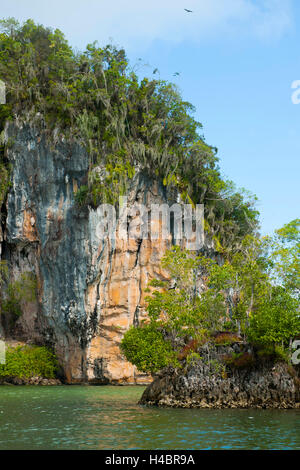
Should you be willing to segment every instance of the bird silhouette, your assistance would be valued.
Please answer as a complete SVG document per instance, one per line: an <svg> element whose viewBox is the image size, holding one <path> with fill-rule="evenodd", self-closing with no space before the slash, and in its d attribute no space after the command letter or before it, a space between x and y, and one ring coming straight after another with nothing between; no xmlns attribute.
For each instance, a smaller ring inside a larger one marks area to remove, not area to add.
<svg viewBox="0 0 300 470"><path fill-rule="evenodd" d="M153 74L155 74L159 71L158 70L156 67L153 71Z"/></svg>
<svg viewBox="0 0 300 470"><path fill-rule="evenodd" d="M178 72L176 72L172 75L175 76L179 76L181 74Z"/></svg>
<svg viewBox="0 0 300 470"><path fill-rule="evenodd" d="M192 13L193 11L185 8L184 10L189 13Z"/></svg>

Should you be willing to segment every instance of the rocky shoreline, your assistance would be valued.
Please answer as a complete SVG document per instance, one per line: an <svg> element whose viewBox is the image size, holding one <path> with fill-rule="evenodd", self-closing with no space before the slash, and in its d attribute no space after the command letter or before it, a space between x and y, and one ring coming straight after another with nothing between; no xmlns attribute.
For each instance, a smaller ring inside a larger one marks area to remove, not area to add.
<svg viewBox="0 0 300 470"><path fill-rule="evenodd" d="M5 377L1 378L0 383L0 385L32 385L51 386L55 386L62 385L62 382L58 379L49 379L37 376L28 378L14 377Z"/></svg>
<svg viewBox="0 0 300 470"><path fill-rule="evenodd" d="M282 361L275 361L268 357L258 357L256 353L249 345L239 343L229 346L206 345L198 350L201 358L189 365L185 364L182 369L166 369L147 387L142 396L139 404L151 406L185 408L267 408L300 409L300 388L299 371ZM228 358L237 358L230 364Z"/></svg>

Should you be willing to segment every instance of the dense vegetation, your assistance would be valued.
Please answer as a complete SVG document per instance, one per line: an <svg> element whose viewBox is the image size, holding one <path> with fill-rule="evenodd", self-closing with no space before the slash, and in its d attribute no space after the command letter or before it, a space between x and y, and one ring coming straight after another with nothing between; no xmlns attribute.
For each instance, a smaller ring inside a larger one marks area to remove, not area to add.
<svg viewBox="0 0 300 470"><path fill-rule="evenodd" d="M182 99L174 84L160 80L145 78L141 80L129 65L124 50L109 45L100 49L96 43L89 44L84 52L75 53L59 30L52 30L36 24L30 19L21 25L12 18L0 22L0 77L6 84L7 104L0 107L0 133L8 119L13 119L17 116L36 124L40 120L44 121L50 139L55 140L59 134L76 139L86 147L90 161L89 184L81 187L76 196L78 203L96 205L103 201L116 203L119 195L126 191L128 183L138 169L160 180L167 186L176 188L184 201L205 204L206 226L214 238L228 249L236 249L245 235L253 232L257 226L257 214L253 206L254 200L235 190L233 184L221 178L215 149L207 144L200 132L202 125L193 118L194 107ZM7 181L7 170L0 161L1 181ZM95 168L100 165L103 171L99 172ZM0 187L0 195L3 201L3 191Z"/></svg>
<svg viewBox="0 0 300 470"><path fill-rule="evenodd" d="M141 370L154 372L170 364L178 366L181 352L193 341L188 358L196 357L197 344L212 338L213 332L221 329L243 336L254 344L274 350L279 347L286 349L291 338L299 333L299 220L294 221L277 231L273 238L260 239L257 234L258 214L254 207L255 198L235 189L232 182L223 180L218 164L217 150L206 143L201 131L202 125L194 119L194 107L182 98L177 88L173 84L153 78L140 79L129 64L124 50L110 45L102 48L90 43L83 52L75 52L67 42L62 32L39 25L30 20L22 24L11 18L0 22L0 78L6 85L6 104L0 106L0 209L9 188L9 166L6 151L10 143L5 141L3 132L7 122L17 118L41 128L53 147L63 135L69 140L74 139L86 148L89 165L88 183L80 187L76 195L77 204L97 206L101 202L116 203L119 195L125 194L132 179L137 171L142 171L181 194L181 199L192 204L203 203L205 210L206 229L214 239L216 250L222 255L214 260L175 248L164 256L163 264L169 271L175 285L154 280L149 288L148 305L149 322L131 328L122 341L122 349L127 358ZM34 289L34 279L23 278L8 286L6 298L0 296L0 309L17 316L26 292ZM6 268L3 263L0 267L0 285L8 282ZM205 287L199 292L194 286L200 278L205 280Z"/></svg>
<svg viewBox="0 0 300 470"><path fill-rule="evenodd" d="M50 379L55 377L58 365L56 357L50 350L45 347L31 346L18 346L16 347L8 347L6 351L6 360L5 364L0 364L0 377L8 377L29 378L37 376Z"/></svg>
<svg viewBox="0 0 300 470"><path fill-rule="evenodd" d="M153 280L150 284L147 308L149 320L136 327L132 327L125 335L120 347L126 358L144 372L157 372L167 365L180 366L180 358L189 361L199 358L197 351L199 345L210 341L215 342L215 333L219 331L228 331L222 336L225 342L235 341L240 338L249 342L258 350L258 355L276 357L288 359L291 355L289 349L291 340L300 334L299 294L300 282L300 218L277 230L274 237L261 238L250 236L244 238L241 251L234 254L221 262L174 247L163 258L162 265L169 271L172 282ZM253 364L253 358L247 353L241 357L226 358L228 363L240 366ZM199 289L199 281L205 279L205 286Z"/></svg>

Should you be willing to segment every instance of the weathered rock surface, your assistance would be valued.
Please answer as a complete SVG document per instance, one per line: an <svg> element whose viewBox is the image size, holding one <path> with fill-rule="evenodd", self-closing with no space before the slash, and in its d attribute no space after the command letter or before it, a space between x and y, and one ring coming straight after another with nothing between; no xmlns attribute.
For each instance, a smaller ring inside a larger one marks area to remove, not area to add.
<svg viewBox="0 0 300 470"><path fill-rule="evenodd" d="M145 391L139 403L146 405L153 405L163 407L202 408L300 408L300 397L299 378L296 371L291 371L285 363L259 360L242 368L231 367L224 369L222 359L225 355L247 351L250 348L245 345L236 344L232 347L224 346L214 347L210 345L200 349L199 353L202 359L196 363L180 370L169 369L162 372ZM253 355L253 350L248 353Z"/></svg>
<svg viewBox="0 0 300 470"><path fill-rule="evenodd" d="M13 377L7 377L1 378L0 383L0 385L34 385L51 386L55 386L62 385L61 381L58 379L49 379L38 376L34 376L34 377L27 378Z"/></svg>
<svg viewBox="0 0 300 470"><path fill-rule="evenodd" d="M125 331L135 322L140 321L145 315L144 288L152 277L165 278L167 274L160 269L160 260L171 243L171 235L163 240L161 236L154 240L138 238L127 241L118 236L123 214L117 218L116 239L97 238L97 230L103 221L98 211L86 208L81 209L74 203L74 194L81 185L87 182L89 159L84 149L75 143L67 142L57 137L56 143L48 144L45 132L28 125L13 123L6 128L6 137L11 143L8 150L8 157L12 165L12 184L7 198L5 219L0 232L1 257L8 261L12 279L17 279L21 273L30 271L36 275L38 283L38 299L34 302L29 302L24 306L22 315L15 325L13 336L18 339L53 346L62 365L62 372L66 381L72 383L87 381L94 383L149 383L150 378L139 372L120 355L119 344ZM128 191L128 205L132 206L136 202L143 203L150 210L150 203L175 203L177 195L168 194L164 186L150 180L143 173L137 172ZM132 214L131 221L134 225L136 215Z"/></svg>

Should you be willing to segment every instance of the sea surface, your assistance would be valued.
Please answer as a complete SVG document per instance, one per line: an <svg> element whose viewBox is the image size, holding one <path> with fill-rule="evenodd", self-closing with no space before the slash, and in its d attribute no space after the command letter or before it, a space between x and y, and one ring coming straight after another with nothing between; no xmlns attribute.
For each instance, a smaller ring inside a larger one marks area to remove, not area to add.
<svg viewBox="0 0 300 470"><path fill-rule="evenodd" d="M151 408L138 405L138 401L145 387L130 386L0 386L0 449L145 449L150 450L173 449L177 450L216 449L300 449L300 410L249 410L167 409Z"/></svg>

